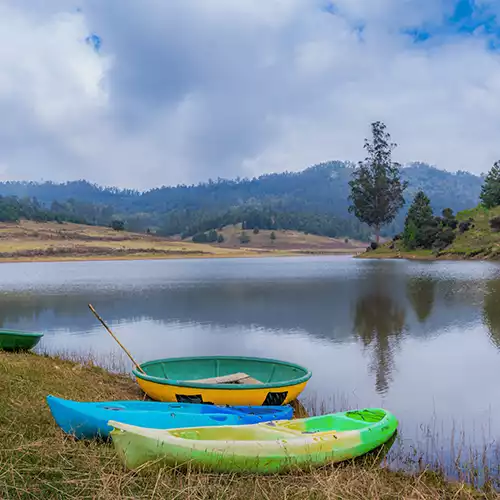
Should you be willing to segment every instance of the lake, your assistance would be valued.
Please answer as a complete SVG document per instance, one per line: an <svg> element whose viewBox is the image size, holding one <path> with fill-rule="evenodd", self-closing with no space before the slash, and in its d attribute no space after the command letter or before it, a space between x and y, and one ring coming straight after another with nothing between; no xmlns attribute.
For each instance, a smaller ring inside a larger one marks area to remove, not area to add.
<svg viewBox="0 0 500 500"><path fill-rule="evenodd" d="M139 361L166 357L219 354L272 357L301 363L314 373L301 399L307 410L340 410L349 407L382 406L394 412L402 424L397 450L409 454L414 448L419 456L451 463L462 446L481 451L484 445L490 460L497 460L495 440L500 434L500 271L500 264L481 262L424 262L364 260L343 256L239 259L214 259L0 264L0 323L3 328L42 330L46 334L37 351L93 354L97 360L110 367L119 362L131 368L118 346L87 308L89 301Z"/></svg>

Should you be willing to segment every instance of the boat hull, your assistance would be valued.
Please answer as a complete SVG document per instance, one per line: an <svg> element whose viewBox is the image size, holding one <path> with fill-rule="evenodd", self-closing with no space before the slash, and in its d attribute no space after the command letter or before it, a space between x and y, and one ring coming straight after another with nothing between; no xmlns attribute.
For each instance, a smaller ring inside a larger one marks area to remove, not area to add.
<svg viewBox="0 0 500 500"><path fill-rule="evenodd" d="M91 439L98 438L107 439L112 428L106 423L111 419L118 420L123 423L149 428L163 429L188 427L249 424L273 420L290 419L293 415L293 408L289 406L265 407L223 407L211 405L168 403L139 401L79 402L64 399L49 395L46 400L55 421L64 432L80 439Z"/></svg>
<svg viewBox="0 0 500 500"><path fill-rule="evenodd" d="M43 334L41 333L24 332L9 330L0 330L0 350L10 351L29 350L36 346L43 336Z"/></svg>
<svg viewBox="0 0 500 500"><path fill-rule="evenodd" d="M372 423L360 421L354 422L344 416L350 412L287 421L263 423L236 427L226 426L211 429L195 428L164 431L140 428L112 421L108 423L115 428L111 434L116 451L128 469L134 469L149 462L176 467L187 465L214 472L241 472L265 474L286 472L291 469L315 467L359 457L379 447L391 439L397 429L397 419L390 413L380 409L361 410L362 412L383 412L383 417ZM331 423L323 424L330 418ZM315 422L323 422L318 427Z"/></svg>
<svg viewBox="0 0 500 500"><path fill-rule="evenodd" d="M222 356L215 357L173 358L150 361L140 365L144 373L137 369L132 370L139 386L153 400L167 402L176 402L207 403L219 405L254 405L273 406L287 404L296 399L304 389L312 373L302 366L273 359ZM228 383L229 378L242 374L248 382Z"/></svg>
<svg viewBox="0 0 500 500"><path fill-rule="evenodd" d="M195 403L207 403L219 405L264 405L266 401L273 401L273 395L276 395L274 402L281 404L288 404L297 398L304 389L307 382L294 385L286 385L272 390L265 388L262 389L242 388L235 389L231 388L217 388L189 387L166 383L161 384L138 378L137 382L139 386L151 399L164 402L191 401Z"/></svg>

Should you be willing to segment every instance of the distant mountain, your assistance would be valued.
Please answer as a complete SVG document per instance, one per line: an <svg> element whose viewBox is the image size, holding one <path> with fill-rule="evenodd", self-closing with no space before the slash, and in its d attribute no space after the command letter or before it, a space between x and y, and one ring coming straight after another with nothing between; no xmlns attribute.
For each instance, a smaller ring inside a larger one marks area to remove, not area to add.
<svg viewBox="0 0 500 500"><path fill-rule="evenodd" d="M247 221L249 227L297 229L330 236L368 237L369 230L348 213L348 184L354 167L352 163L333 161L313 166L302 171L263 175L253 179L213 180L195 185L164 186L143 192L101 187L83 180L64 183L0 182L0 195L34 198L45 206L75 213L96 224L108 223L113 216L125 219L132 230L154 229L165 234L178 234L190 235L229 223ZM402 168L402 177L410 182L405 196L408 206L417 190L422 188L429 197L436 212L448 207L457 211L477 205L483 178L466 172L450 173L422 163L414 163ZM407 207L387 230L386 234L393 233L401 229Z"/></svg>

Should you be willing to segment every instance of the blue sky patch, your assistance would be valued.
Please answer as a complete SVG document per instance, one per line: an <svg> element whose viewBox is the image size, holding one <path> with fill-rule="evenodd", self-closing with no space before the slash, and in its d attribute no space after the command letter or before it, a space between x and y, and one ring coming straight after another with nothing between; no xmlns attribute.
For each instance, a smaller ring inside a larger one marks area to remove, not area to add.
<svg viewBox="0 0 500 500"><path fill-rule="evenodd" d="M102 38L97 35L93 33L93 34L90 35L86 37L85 41L92 46L95 51L99 52L100 49L102 44Z"/></svg>

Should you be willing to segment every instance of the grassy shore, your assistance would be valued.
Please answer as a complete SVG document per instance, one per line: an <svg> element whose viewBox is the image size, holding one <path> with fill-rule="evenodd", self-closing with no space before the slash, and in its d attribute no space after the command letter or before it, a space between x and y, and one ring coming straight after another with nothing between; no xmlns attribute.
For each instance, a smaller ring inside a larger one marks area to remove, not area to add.
<svg viewBox="0 0 500 500"><path fill-rule="evenodd" d="M241 232L241 228L231 226L222 230L225 240L223 244L199 244L177 238L164 238L149 234L115 231L110 228L67 223L61 224L53 222L39 223L31 221L22 221L18 223L0 223L0 262L54 261L69 260L110 260L143 259L198 258L216 258L303 255L353 254L365 247L360 242L335 239L289 231L276 231L276 240L270 240L270 232L262 231L255 235L250 231L250 242L244 246L239 243L238 236Z"/></svg>
<svg viewBox="0 0 500 500"><path fill-rule="evenodd" d="M145 469L140 472L125 471L115 454L112 445L104 443L77 442L63 434L53 421L45 401L47 393L78 400L138 399L143 397L134 381L127 376L111 374L89 362L77 363L57 358L32 354L0 353L0 499L36 498L149 499L153 498L202 500L207 499L229 500L272 499L430 499L447 498L451 499L498 498L493 492L478 492L461 483L450 483L430 472L412 476L388 471L379 466L379 461L367 460L335 466L328 466L314 472L265 477L259 476L205 474L193 471L184 472L170 469Z"/></svg>
<svg viewBox="0 0 500 500"><path fill-rule="evenodd" d="M398 259L421 260L500 260L500 232L492 231L489 224L490 219L500 215L500 207L489 209L480 206L473 209L459 212L456 219L460 222L471 222L470 229L462 233L457 229L455 239L452 244L440 251L421 249L407 251L400 240L394 242L388 241L375 250L367 251L359 254L358 258Z"/></svg>

